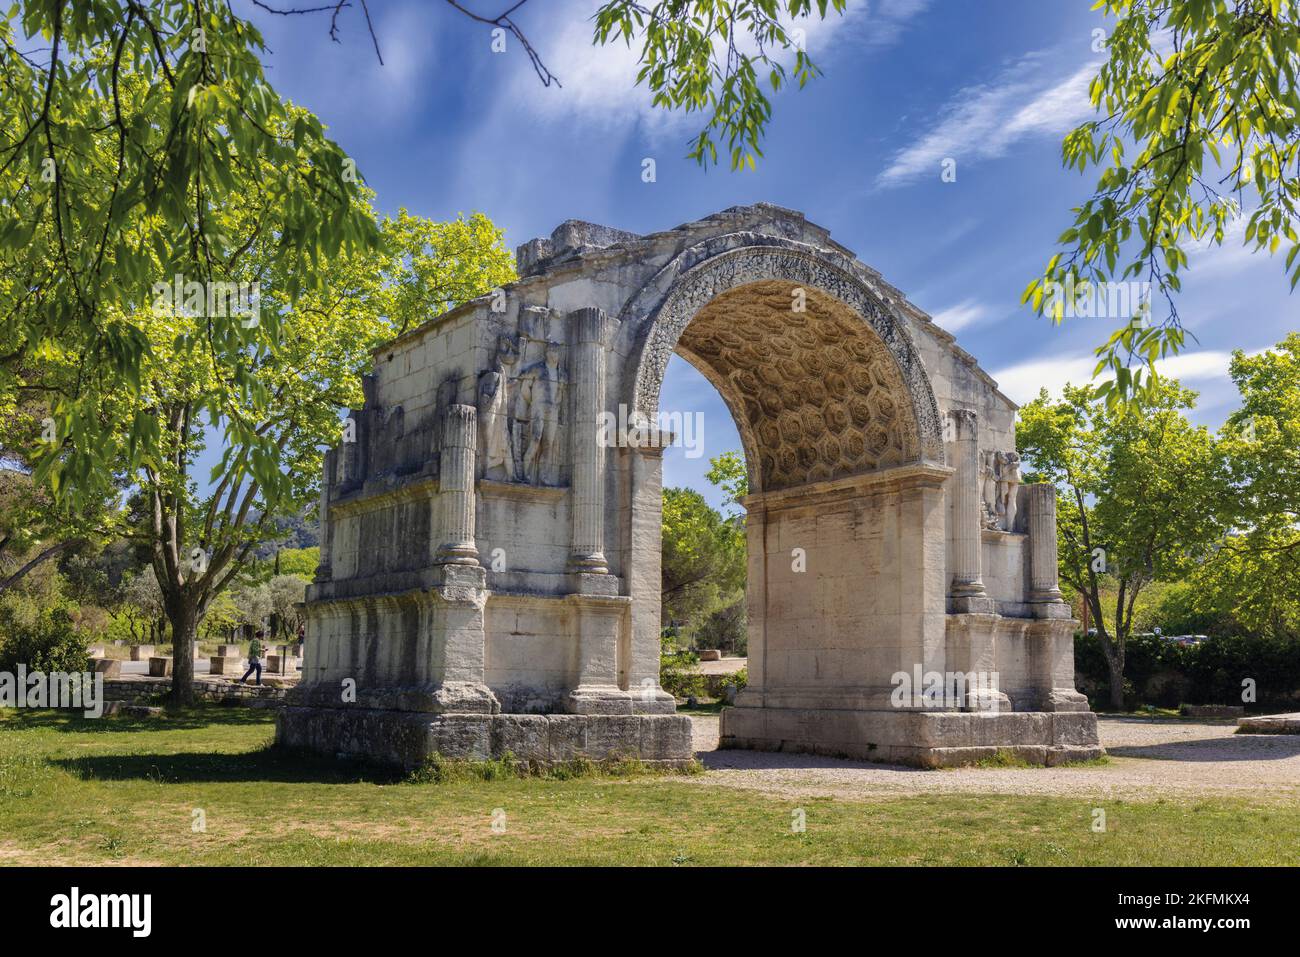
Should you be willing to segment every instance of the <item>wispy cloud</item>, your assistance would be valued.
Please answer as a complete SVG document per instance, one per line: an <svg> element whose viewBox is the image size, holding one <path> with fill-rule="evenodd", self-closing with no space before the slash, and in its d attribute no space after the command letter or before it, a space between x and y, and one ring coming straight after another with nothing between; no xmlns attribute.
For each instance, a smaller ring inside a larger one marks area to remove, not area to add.
<svg viewBox="0 0 1300 957"><path fill-rule="evenodd" d="M1071 354L1026 361L990 373L1003 393L1019 404L1032 401L1044 387L1053 396L1059 396L1065 384L1082 385L1091 381L1097 358L1090 354ZM1169 357L1158 362L1157 369L1163 377L1176 379L1185 385L1198 387L1202 384L1227 385L1231 353L1223 350L1200 350Z"/></svg>
<svg viewBox="0 0 1300 957"><path fill-rule="evenodd" d="M986 306L972 299L966 299L937 313L933 314L931 318L939 327L951 333L958 331L983 322L988 319L991 314Z"/></svg>
<svg viewBox="0 0 1300 957"><path fill-rule="evenodd" d="M614 40L602 46L592 44L593 24L581 14L589 8L585 2L571 5L549 22L555 26L538 32L533 42L562 82L562 88L542 88L531 72L519 74L505 92L508 97L526 103L535 116L555 122L577 122L600 129L628 128L640 123L653 133L670 133L702 124L701 114L655 108L645 84L635 85L641 46ZM789 26L803 31L805 49L822 68L843 48L860 55L863 47L882 48L897 44L909 23L926 9L932 0L851 0L843 16L830 11L824 19L812 15L789 22Z"/></svg>
<svg viewBox="0 0 1300 957"><path fill-rule="evenodd" d="M895 187L922 176L938 176L943 159L955 158L958 163L1000 157L1017 141L1033 136L1058 135L1078 124L1092 112L1087 88L1099 65L1091 61L1063 78L1052 67L1053 57L1041 52L1027 55L1001 74L994 82L967 87L959 91L943 109L937 123L911 143L899 150L875 181L879 187Z"/></svg>

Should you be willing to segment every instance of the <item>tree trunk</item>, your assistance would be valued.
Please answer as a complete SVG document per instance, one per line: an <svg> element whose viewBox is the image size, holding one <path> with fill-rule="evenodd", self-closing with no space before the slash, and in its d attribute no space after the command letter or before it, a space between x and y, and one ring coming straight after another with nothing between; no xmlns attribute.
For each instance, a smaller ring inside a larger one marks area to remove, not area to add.
<svg viewBox="0 0 1300 957"><path fill-rule="evenodd" d="M1106 655L1109 673L1110 693L1110 703L1112 708L1117 711L1124 711L1123 675L1124 671L1124 659L1119 653L1112 653L1108 651Z"/></svg>
<svg viewBox="0 0 1300 957"><path fill-rule="evenodd" d="M194 650L197 632L198 618L197 611L186 603L182 603L171 618L173 669L173 681L171 700L173 704L187 706L193 704Z"/></svg>

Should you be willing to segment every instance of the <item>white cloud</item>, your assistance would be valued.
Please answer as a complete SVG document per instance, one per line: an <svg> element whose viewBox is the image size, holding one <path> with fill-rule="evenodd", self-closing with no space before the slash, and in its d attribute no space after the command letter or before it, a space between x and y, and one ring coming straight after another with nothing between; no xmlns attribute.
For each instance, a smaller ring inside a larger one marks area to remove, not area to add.
<svg viewBox="0 0 1300 957"><path fill-rule="evenodd" d="M1027 361L990 373L1003 393L1019 404L1023 404L1037 397L1040 389L1046 388L1051 395L1060 396L1064 384L1081 385L1090 382L1098 359L1090 353L1082 355L1064 355ZM1200 388L1199 383L1220 386L1228 383L1228 368L1231 357L1230 352L1221 350L1203 350L1183 353L1159 361L1156 368L1163 377L1177 379L1185 386Z"/></svg>
<svg viewBox="0 0 1300 957"><path fill-rule="evenodd" d="M923 175L938 177L942 160L953 157L960 163L1002 156L1016 141L1032 136L1062 134L1092 113L1087 88L1099 65L1092 61L1062 79L1051 75L1051 58L1042 52L1027 55L1006 71L993 83L962 88L945 107L937 124L909 145L899 150L875 182L881 187L897 186Z"/></svg>
<svg viewBox="0 0 1300 957"><path fill-rule="evenodd" d="M562 84L561 88L543 88L532 71L518 70L504 96L525 103L533 114L553 122L578 122L603 130L625 129L640 123L656 134L693 131L707 121L701 114L653 107L646 84L634 85L639 68L640 46L635 39L630 47L618 38L602 46L592 44L593 23L585 14L588 8L584 2L565 9L549 21L554 27L529 33L530 40ZM829 10L824 20L813 15L790 24L804 31L804 47L822 69L839 48L851 46L856 53L864 47L881 48L897 43L908 23L925 10L931 0L851 0L843 16ZM757 52L751 45L742 47L743 52Z"/></svg>
<svg viewBox="0 0 1300 957"><path fill-rule="evenodd" d="M967 299L932 315L932 319L936 325L948 332L953 333L984 321L990 314L987 308L982 304L972 299Z"/></svg>

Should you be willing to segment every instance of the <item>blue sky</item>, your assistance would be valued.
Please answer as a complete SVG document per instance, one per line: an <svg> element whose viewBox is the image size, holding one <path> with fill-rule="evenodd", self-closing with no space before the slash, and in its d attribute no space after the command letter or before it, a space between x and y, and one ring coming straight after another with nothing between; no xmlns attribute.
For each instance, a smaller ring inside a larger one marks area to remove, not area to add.
<svg viewBox="0 0 1300 957"><path fill-rule="evenodd" d="M281 93L315 111L357 163L385 213L405 208L437 219L480 209L504 228L511 248L574 217L644 233L664 229L732 205L766 201L803 211L946 327L1017 402L1090 376L1092 348L1107 337L1114 320L1078 319L1056 328L1019 306L1019 294L1054 250L1053 243L1096 177L1061 170L1060 135L1089 115L1086 87L1101 58L1093 51L1094 29L1107 27L1088 0L1002 0L977 4L953 0L851 0L848 16L806 25L807 48L826 75L776 97L763 160L753 173L701 168L684 157L700 118L654 111L644 88L634 88L635 52L589 45L596 0L530 0L515 17L563 86L543 88L517 42L494 54L489 29L460 17L440 0L370 0L384 65L378 64L358 8L343 12L339 44L329 41L327 17L277 17L246 10L267 37L269 77ZM1237 244L1194 254L1179 305L1186 327L1200 340L1164 369L1203 395L1195 419L1216 428L1236 403L1226 367L1231 349L1262 350L1300 326L1279 259L1250 255ZM703 412L705 456L694 460L673 449L665 459L665 483L702 487L708 456L740 445L727 412L710 386L678 359L663 390L665 408ZM642 160L655 159L657 182L641 182ZM941 162L956 160L956 182L941 181ZM504 4L479 0L471 8L496 15Z"/></svg>

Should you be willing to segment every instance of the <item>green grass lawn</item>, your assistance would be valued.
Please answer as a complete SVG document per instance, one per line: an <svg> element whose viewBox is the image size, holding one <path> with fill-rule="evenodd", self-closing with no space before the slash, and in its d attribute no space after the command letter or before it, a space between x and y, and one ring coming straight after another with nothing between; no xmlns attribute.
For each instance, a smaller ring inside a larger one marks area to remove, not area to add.
<svg viewBox="0 0 1300 957"><path fill-rule="evenodd" d="M210 709L162 719L107 718L95 722L49 712L0 712L0 863L269 864L337 865L410 864L638 864L661 865L802 864L927 864L1016 865L1099 864L1275 865L1300 863L1300 807L1227 800L1106 802L1107 833L1091 831L1093 800L971 795L842 800L805 798L798 801L710 784L716 773L421 783L272 750L273 717L262 710ZM799 807L806 816L806 830L795 834L791 824ZM206 830L195 828L201 810Z"/></svg>

